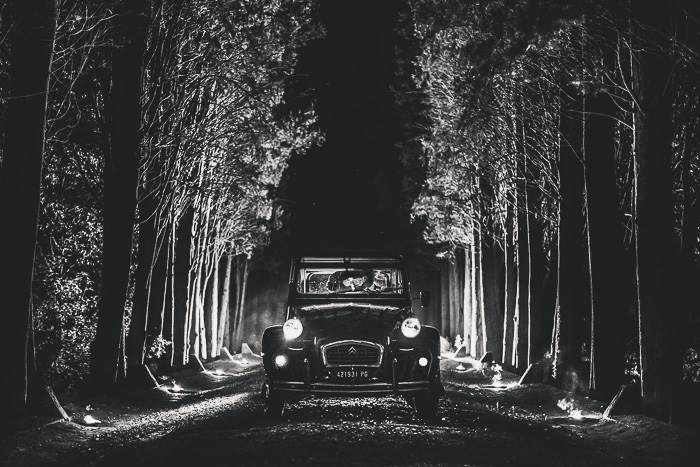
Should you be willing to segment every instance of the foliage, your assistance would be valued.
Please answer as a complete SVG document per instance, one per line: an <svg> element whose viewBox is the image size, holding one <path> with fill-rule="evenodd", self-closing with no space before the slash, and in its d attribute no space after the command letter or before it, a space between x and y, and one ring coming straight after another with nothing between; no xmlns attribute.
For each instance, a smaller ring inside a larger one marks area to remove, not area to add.
<svg viewBox="0 0 700 467"><path fill-rule="evenodd" d="M200 221L193 232L202 249L195 253L194 264L227 251L249 256L266 243L272 230L279 227L280 209L275 200L275 191L289 158L319 140L312 108L295 115L284 114L284 86L292 77L296 48L317 31L311 20L312 1L274 0L233 1L229 0L150 1L148 49L144 58L143 109L144 115L141 180L147 196L140 195L140 224L135 226L136 237L144 221L155 216L159 239L167 238L187 210L197 209ZM103 162L109 146L108 124L112 42L111 33L116 18L109 4L95 0L60 0L49 96L45 158L35 276L34 317L39 368L54 383L64 388L83 379L89 370L90 345L95 333L98 296L101 285L102 191ZM149 339L148 358L159 358L173 342L157 334ZM7 62L4 42L0 46L0 92L5 89ZM128 329L137 255L133 254L130 291L124 322Z"/></svg>
<svg viewBox="0 0 700 467"><path fill-rule="evenodd" d="M158 3L149 44L147 78L154 90L145 106L146 156L142 178L142 193L139 206L141 221L154 221L158 248L161 252L175 240L174 233L186 215L192 215L192 255L187 287L188 317L202 323L207 291L214 270L225 253L250 257L268 242L271 231L280 226L281 206L275 201L275 192L290 157L321 141L312 108L291 115L283 110L285 85L293 76L296 48L317 32L309 18L313 2L258 0L244 3L221 0L216 2L201 1L177 4ZM208 346L217 330L201 328L196 331L193 351L203 357L219 351ZM149 330L152 340L162 333L162 325ZM191 350L177 349L186 359Z"/></svg>
<svg viewBox="0 0 700 467"><path fill-rule="evenodd" d="M37 344L37 356L40 369L48 371L53 383L60 387L78 380L87 373L90 344L94 336L96 321L96 310L99 292L99 279L97 275L100 262L100 246L101 230L94 212L78 207L52 202L42 205L42 226L36 270L34 308L35 329Z"/></svg>
<svg viewBox="0 0 700 467"><path fill-rule="evenodd" d="M102 228L101 223L101 178L104 142L103 126L104 99L107 92L105 78L105 58L109 13L100 2L84 2L65 0L59 4L59 15L50 86L46 143L35 276L34 316L39 369L59 388L65 388L83 379L89 371L90 346L95 334L96 317L100 286Z"/></svg>
<svg viewBox="0 0 700 467"><path fill-rule="evenodd" d="M422 50L416 68L415 80L428 97L430 106L429 132L421 139L423 158L428 169L426 182L412 209L413 220L421 223L424 239L450 253L457 248L476 249L477 278L484 263L494 257L481 258L484 242L502 253L512 242L519 254L510 266L531 277L535 268L543 269L554 290L557 286L561 191L560 157L570 135L562 127L562 118L577 122L583 141L573 148L582 169L581 215L586 224L579 230L582 258L588 258L581 281L590 281L590 316L581 317L581 326L590 328L599 299L594 281L607 259L594 266L591 242L591 193L606 173L598 173L591 167L600 167L600 136L588 134L588 121L603 116L614 126L614 137L605 143L614 149L614 189L604 202L615 207L606 231L625 233L617 254L624 263L620 268L617 308L637 306L634 293L640 293L635 272L640 254L635 243L636 202L664 197L663 192L639 193L650 186L637 186L641 135L651 130L640 127L639 120L649 109L640 107L640 56L672 56L674 64L666 79L673 113L673 141L664 142L671 152L674 245L667 245L682 285L662 303L678 300L697 310L698 298L684 288L699 277L699 225L700 150L697 89L700 43L697 30L697 7L684 3L677 9L671 32L648 26L628 2L540 2L525 0L510 2L459 2L448 0L411 0ZM502 314L512 306L526 315L550 316L559 303L542 299L549 294L517 283L521 301L513 305L495 302ZM640 330L631 313L615 338L628 342L628 360L639 362ZM698 327L688 314L678 317L696 330L683 333L686 349ZM601 115L595 105L603 101L611 103ZM570 102L581 102L582 108L569 113ZM476 290L474 297L483 304L483 290ZM557 338L553 338L553 354L558 355ZM506 333L511 322L501 318ZM555 319L553 336L558 336L558 324ZM546 278L542 272L534 287ZM594 355L592 344L584 353ZM503 284L496 287L501 298ZM680 362L680 352L672 358Z"/></svg>

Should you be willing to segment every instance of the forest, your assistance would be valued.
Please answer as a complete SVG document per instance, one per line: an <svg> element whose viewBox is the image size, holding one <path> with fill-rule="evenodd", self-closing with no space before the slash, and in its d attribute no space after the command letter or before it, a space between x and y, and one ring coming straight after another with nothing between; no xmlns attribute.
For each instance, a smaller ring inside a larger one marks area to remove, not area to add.
<svg viewBox="0 0 700 467"><path fill-rule="evenodd" d="M581 10L557 4L544 13L528 1L506 13L499 3L452 4L444 15L430 2L413 2L417 28L423 43L419 79L431 102L429 132L422 140L428 169L425 186L413 209L413 217L425 221L427 241L446 245L447 254L459 251L464 265L463 321L456 324L474 356L493 350L503 361L520 368L545 358L553 380L604 399L612 397L622 383L638 382L646 413L665 419L682 418L698 382L699 299L694 285L698 283L698 181L698 8L694 3L620 2L593 3Z"/></svg>
<svg viewBox="0 0 700 467"><path fill-rule="evenodd" d="M398 10L396 57L390 93L405 119L399 125L404 143L396 145L404 190L396 195L418 237L401 246L447 265L442 280L449 305L437 324L447 341L462 340L468 354L478 358L488 351L502 364L522 373L531 363L543 367L548 382L607 401L626 383L638 392L645 413L661 420L683 423L700 384L700 100L700 4L689 0L666 2L496 0L391 0ZM0 348L9 376L0 390L8 408L21 413L31 408L48 383L61 394L108 393L141 381L145 363L165 371L241 348L250 266L287 230L296 209L287 199L295 167L334 135L324 133L311 90L303 89L298 57L305 47L327 34L318 18L320 0L7 0L0 2L0 190L1 305Z"/></svg>

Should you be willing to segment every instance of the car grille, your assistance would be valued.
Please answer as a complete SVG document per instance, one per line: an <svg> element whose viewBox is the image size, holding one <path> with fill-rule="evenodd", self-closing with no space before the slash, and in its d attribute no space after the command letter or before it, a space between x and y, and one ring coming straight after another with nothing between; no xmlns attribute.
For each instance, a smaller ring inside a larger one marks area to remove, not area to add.
<svg viewBox="0 0 700 467"><path fill-rule="evenodd" d="M383 351L383 347L379 344L366 341L359 341L348 340L344 341L339 341L324 345L321 349L324 365L328 367L364 366L379 367Z"/></svg>

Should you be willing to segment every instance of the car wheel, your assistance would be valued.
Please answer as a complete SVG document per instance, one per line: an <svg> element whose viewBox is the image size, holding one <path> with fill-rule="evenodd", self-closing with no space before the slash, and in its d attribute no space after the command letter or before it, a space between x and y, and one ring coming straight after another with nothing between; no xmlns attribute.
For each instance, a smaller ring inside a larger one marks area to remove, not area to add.
<svg viewBox="0 0 700 467"><path fill-rule="evenodd" d="M436 418L438 409L438 396L432 391L424 391L416 394L414 397L414 407L419 417L424 420L432 420Z"/></svg>
<svg viewBox="0 0 700 467"><path fill-rule="evenodd" d="M277 392L271 389L268 383L265 383L262 390L265 407L264 408L265 414L269 417L278 417L282 415L284 406L284 400L282 396Z"/></svg>

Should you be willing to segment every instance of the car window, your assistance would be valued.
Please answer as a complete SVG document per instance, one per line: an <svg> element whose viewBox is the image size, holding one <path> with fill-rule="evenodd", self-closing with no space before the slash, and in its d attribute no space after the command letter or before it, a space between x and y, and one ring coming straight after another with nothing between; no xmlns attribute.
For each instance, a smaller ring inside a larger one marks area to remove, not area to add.
<svg viewBox="0 0 700 467"><path fill-rule="evenodd" d="M381 294L403 294L403 278L400 270L393 268L351 268L325 268L300 268L297 278L297 292L305 294L364 294L368 295Z"/></svg>

